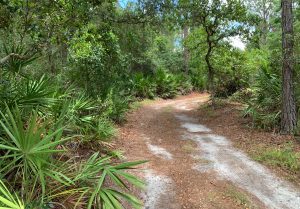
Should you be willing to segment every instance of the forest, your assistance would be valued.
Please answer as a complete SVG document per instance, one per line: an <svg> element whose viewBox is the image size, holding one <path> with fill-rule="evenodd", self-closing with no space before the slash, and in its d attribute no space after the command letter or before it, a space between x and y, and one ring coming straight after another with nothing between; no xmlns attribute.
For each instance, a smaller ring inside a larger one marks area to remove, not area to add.
<svg viewBox="0 0 300 209"><path fill-rule="evenodd" d="M155 101L172 101L180 96L196 92L208 94L207 111L214 111L225 101L239 104L241 109L238 117L247 119L247 127L253 130L296 138L300 133L299 111L300 99L300 1L294 0L118 0L0 0L0 208L20 209L81 208L143 208L143 199L133 191L145 188L146 184L142 177L134 173L136 169L148 163L148 158L123 159L123 153L113 147L118 141L119 129L127 124L127 116L141 105ZM295 173L300 170L299 153L287 158L288 163L284 165L289 167L291 158L296 164Z"/></svg>

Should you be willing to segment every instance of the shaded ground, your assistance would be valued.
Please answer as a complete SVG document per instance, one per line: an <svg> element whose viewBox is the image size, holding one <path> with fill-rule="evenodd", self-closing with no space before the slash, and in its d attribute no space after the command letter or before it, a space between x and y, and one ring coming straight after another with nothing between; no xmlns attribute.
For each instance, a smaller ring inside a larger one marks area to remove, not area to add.
<svg viewBox="0 0 300 209"><path fill-rule="evenodd" d="M145 105L136 111L129 115L128 122L121 130L121 136L117 143L120 149L125 150L125 156L130 160L137 160L146 159L150 161L144 166L145 170L138 173L148 184L147 191L142 195L145 202L145 208L153 209L198 208L294 208L300 208L300 199L298 191L287 183L280 180L264 167L252 161L242 152L232 146L230 130L236 131L235 124L224 123L225 119L217 118L218 112L209 112L205 113L205 109L198 110L199 103L204 104L208 99L208 94L193 94L188 96L181 97L175 100L157 101ZM239 137L243 138L240 144L246 144L248 134L240 136L244 132L240 130ZM230 117L230 111L222 113L222 118ZM233 135L234 141L238 140L237 136Z"/></svg>

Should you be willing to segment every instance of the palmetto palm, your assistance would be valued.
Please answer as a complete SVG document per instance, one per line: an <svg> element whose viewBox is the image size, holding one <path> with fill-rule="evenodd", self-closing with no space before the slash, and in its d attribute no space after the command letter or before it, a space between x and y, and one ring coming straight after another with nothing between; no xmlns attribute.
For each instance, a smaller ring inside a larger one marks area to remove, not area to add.
<svg viewBox="0 0 300 209"><path fill-rule="evenodd" d="M99 153L95 153L86 160L79 161L73 158L71 158L65 162L60 160L60 157L64 157L63 143L71 138L62 138L63 128L61 125L62 120L51 125L45 119L38 116L37 111L34 110L27 122L23 122L19 109L16 106L12 111L7 107L5 113L1 112L0 128L2 126L2 132L0 136L0 174L7 179L12 179L12 188L21 188L19 195L25 203L26 206L54 204L59 200L66 199L72 195L78 196L74 207L80 203L86 205L87 208L105 208L114 209L122 208L122 201L119 199L124 199L130 203L135 208L140 208L142 204L138 199L129 194L128 183L132 184L139 187L143 187L143 182L133 175L126 172L126 170L134 169L135 166L145 162L143 161L122 163L116 165L111 162L109 157L101 157ZM105 183L109 179L114 186L109 186ZM22 201L12 202L16 205ZM0 204L2 199L0 193ZM23 208L11 207L18 209Z"/></svg>
<svg viewBox="0 0 300 209"><path fill-rule="evenodd" d="M62 139L61 137L63 129L59 124L53 125L52 128L48 128L48 123L39 117L36 111L33 112L27 123L23 122L19 109L15 108L12 112L8 107L5 113L1 112L1 117L0 124L3 130L3 133L0 137L0 148L1 156L0 173L8 178L14 175L15 180L13 181L16 186L21 186L22 196L27 199L34 195L33 191L37 188L41 188L41 193L45 195L46 187L46 178L53 178L58 181L63 182L68 182L67 177L56 171L53 154L64 151L56 148L61 145L70 138Z"/></svg>
<svg viewBox="0 0 300 209"><path fill-rule="evenodd" d="M12 194L2 181L1 179L0 181L0 208L13 209L25 209L25 207L23 203L17 196Z"/></svg>

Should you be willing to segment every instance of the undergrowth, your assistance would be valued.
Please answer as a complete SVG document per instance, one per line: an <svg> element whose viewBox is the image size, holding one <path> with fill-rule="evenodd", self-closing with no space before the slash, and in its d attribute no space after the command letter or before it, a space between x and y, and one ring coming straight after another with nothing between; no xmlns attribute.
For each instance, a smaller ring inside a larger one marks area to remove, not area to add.
<svg viewBox="0 0 300 209"><path fill-rule="evenodd" d="M288 170L289 172L296 173L300 171L300 153L293 150L293 146L290 142L289 144L284 146L285 147L277 148L266 148L268 149L261 150L261 152L255 156L255 159L260 162L264 162L270 165L279 167L285 170Z"/></svg>
<svg viewBox="0 0 300 209"><path fill-rule="evenodd" d="M153 74L149 75L144 75L141 73L137 73L133 76L132 80L133 86L133 93L136 97L141 99L145 98L152 99L156 97L160 97L166 99L172 98L180 94L186 94L192 91L194 87L191 82L189 77L181 73L174 74L163 68L158 68Z"/></svg>

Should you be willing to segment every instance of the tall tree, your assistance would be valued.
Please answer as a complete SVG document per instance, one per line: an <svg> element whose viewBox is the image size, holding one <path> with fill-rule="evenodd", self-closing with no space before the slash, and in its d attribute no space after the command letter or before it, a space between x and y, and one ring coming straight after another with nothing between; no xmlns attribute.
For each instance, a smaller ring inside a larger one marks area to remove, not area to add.
<svg viewBox="0 0 300 209"><path fill-rule="evenodd" d="M190 23L192 22L191 17L191 13L188 8L190 3L189 1L182 0L178 2L176 17L182 31L183 47L183 52L184 70L187 75L189 71L189 61L190 57L188 47L186 46L186 42L188 38L190 30Z"/></svg>
<svg viewBox="0 0 300 209"><path fill-rule="evenodd" d="M293 30L293 0L281 0L282 12L282 49L283 54L282 77L282 105L281 128L281 133L286 134L292 133L295 127L297 122L296 115L296 107L293 86L293 74L294 58L293 49L294 45Z"/></svg>
<svg viewBox="0 0 300 209"><path fill-rule="evenodd" d="M184 70L187 75L189 71L189 53L188 49L184 44L183 49L184 65ZM187 40L189 33L189 29L188 25L185 25L183 29L183 39L184 41Z"/></svg>
<svg viewBox="0 0 300 209"><path fill-rule="evenodd" d="M216 48L220 46L221 42L229 38L234 36L241 35L245 27L246 8L244 4L239 0L229 0L225 1L221 0L205 0L189 1L183 0L182 6L191 13L192 23L195 26L200 26L203 30L205 34L204 42L206 46L206 51L205 60L207 65L208 73L208 87L211 93L212 103L214 100L214 96L215 92L214 83L215 69L212 63L212 59L213 53ZM199 40L199 46L203 45L203 40Z"/></svg>
<svg viewBox="0 0 300 209"><path fill-rule="evenodd" d="M277 13L276 9L277 4L279 4L278 0L257 0L255 1L251 0L247 0L247 3L249 12L255 14L259 19L259 21L256 21L257 27L258 32L259 30L259 46L261 47L265 47L267 43L267 36L270 31L272 27L271 18L275 16Z"/></svg>

